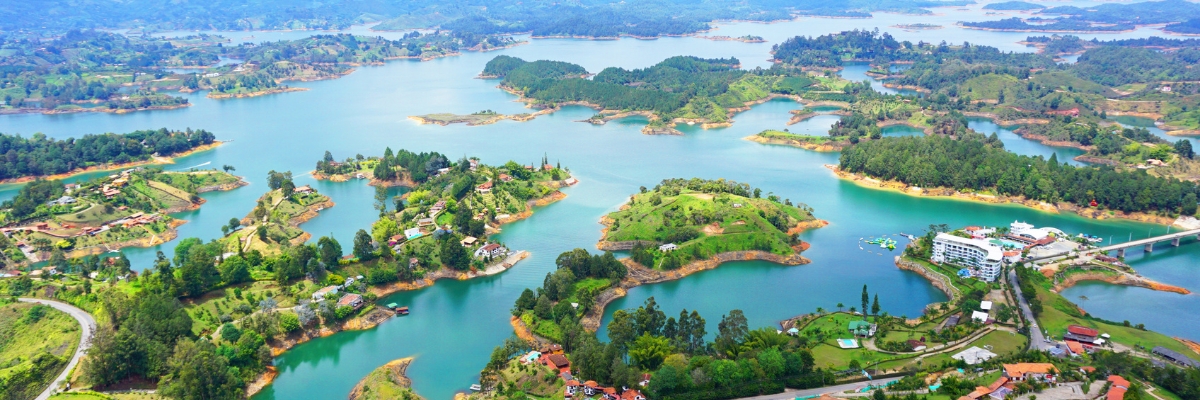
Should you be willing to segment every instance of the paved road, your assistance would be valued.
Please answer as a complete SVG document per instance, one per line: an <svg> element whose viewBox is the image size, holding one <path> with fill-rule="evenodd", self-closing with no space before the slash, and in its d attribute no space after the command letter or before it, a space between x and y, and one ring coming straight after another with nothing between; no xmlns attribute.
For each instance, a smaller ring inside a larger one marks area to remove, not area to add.
<svg viewBox="0 0 1200 400"><path fill-rule="evenodd" d="M47 305L59 310L67 313L73 317L81 324L82 328L80 342L74 355L66 367L62 372L35 400L46 400L57 390L68 377L68 375L78 364L90 346L92 338L96 330L96 321L91 315L84 311L68 304L51 300L27 298L20 298L19 301L29 303L37 303Z"/></svg>
<svg viewBox="0 0 1200 400"><path fill-rule="evenodd" d="M1029 323L1030 349L1042 351L1055 347L1054 343L1047 343L1042 333L1042 330L1038 324L1027 302L1022 294L1015 269L1009 270L1009 278L1010 284L1013 288L1019 304L1021 311Z"/></svg>
<svg viewBox="0 0 1200 400"><path fill-rule="evenodd" d="M855 390L863 388L869 385L880 385L900 379L893 376L893 378L878 379L860 382L812 389L796 390L789 390L782 393L743 398L738 400L774 400L793 399L799 397L816 396L822 394L829 393L842 392L848 390Z"/></svg>

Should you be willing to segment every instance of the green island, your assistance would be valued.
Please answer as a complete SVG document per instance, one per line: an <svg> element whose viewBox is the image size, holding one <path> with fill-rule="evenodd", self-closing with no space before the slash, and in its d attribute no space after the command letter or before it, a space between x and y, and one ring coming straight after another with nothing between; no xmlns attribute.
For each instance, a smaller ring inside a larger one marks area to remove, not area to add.
<svg viewBox="0 0 1200 400"><path fill-rule="evenodd" d="M486 51L520 44L510 37L487 36L442 32L425 34L412 32L397 40L347 34L317 35L303 39L225 46L226 39L212 36L176 38L129 37L101 31L71 30L48 45L58 53L47 52L45 45L36 40L5 41L0 65L4 66L0 97L4 101L0 113L40 112L57 113L93 111L120 113L134 111L184 107L189 105L186 99L166 92L207 90L209 98L238 98L300 90L281 83L338 78L352 72L356 66L381 63L397 59L427 60L456 55L463 51ZM221 66L220 58L234 59L240 62ZM176 68L191 68L197 72L177 72Z"/></svg>
<svg viewBox="0 0 1200 400"><path fill-rule="evenodd" d="M79 344L81 327L70 315L45 305L13 302L7 297L0 301L0 360L5 360L5 365L0 370L0 391L13 398L35 398L67 365Z"/></svg>
<svg viewBox="0 0 1200 400"><path fill-rule="evenodd" d="M13 156L0 160L0 183L18 183L40 178L57 179L67 178L85 172L125 168L148 163L170 163L171 159L214 148L220 144L212 133L202 130L171 131L163 128L156 130L144 130L121 134L110 133L85 135L81 137L64 140L56 140L39 133L27 138L17 135L0 134L0 149Z"/></svg>
<svg viewBox="0 0 1200 400"><path fill-rule="evenodd" d="M781 199L773 194L762 197L761 189L753 189L747 184L721 180L710 181L694 178L665 180L655 187L634 195L622 209L606 216L602 222L606 225L605 234L598 246L601 250L629 250L633 261L643 268L665 271L677 270L692 262L711 259L723 253L742 252L759 252L769 259L790 264L804 263L798 259L790 263L786 258L802 252L803 245L794 235L803 229L820 225L806 204L793 205L790 199Z"/></svg>
<svg viewBox="0 0 1200 400"><path fill-rule="evenodd" d="M587 80L589 73L579 65L554 61L527 61L509 56L498 56L487 64L481 76L502 79L500 88L520 95L531 107L552 110L564 105L583 105L597 109L599 113L586 121L597 124L632 115L645 115L651 120L642 133L653 134L680 134L674 127L677 123L700 124L705 127L728 126L733 113L746 110L749 106L777 96L790 96L817 84L815 79L780 68L747 71L739 69L740 63L737 59L703 59L695 57L672 57L646 69L627 70L609 67Z"/></svg>
<svg viewBox="0 0 1200 400"><path fill-rule="evenodd" d="M25 185L14 198L0 206L0 218L5 236L0 243L6 267L17 268L48 260L54 265L64 265L67 258L76 258L108 252L131 246L148 247L174 240L177 234L175 228L184 222L173 218L167 214L199 208L203 202L198 193L220 190L231 190L247 184L241 178L219 170L206 170L168 173L160 168L136 167L112 175L78 183L64 184L58 180L38 180Z"/></svg>
<svg viewBox="0 0 1200 400"><path fill-rule="evenodd" d="M477 112L463 115L447 113L440 113L411 116L409 118L423 124L435 124L445 126L451 124L461 123L471 126L486 125L498 122L504 120L511 120L521 122L530 120L547 111L545 110L534 113L501 114L491 110L484 110Z"/></svg>
<svg viewBox="0 0 1200 400"><path fill-rule="evenodd" d="M410 357L392 361L372 371L357 384L348 397L351 400L382 400L389 399L414 400L422 398L411 391L411 380L405 376L405 371L414 359Z"/></svg>
<svg viewBox="0 0 1200 400"><path fill-rule="evenodd" d="M934 24L915 23L913 24L900 24L892 26L898 28L909 31L932 30L940 29L944 28L943 26Z"/></svg>

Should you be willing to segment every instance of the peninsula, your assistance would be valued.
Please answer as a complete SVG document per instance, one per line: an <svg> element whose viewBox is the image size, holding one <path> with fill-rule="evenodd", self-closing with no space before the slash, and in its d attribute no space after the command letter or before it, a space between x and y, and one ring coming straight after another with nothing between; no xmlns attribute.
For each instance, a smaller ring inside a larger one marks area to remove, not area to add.
<svg viewBox="0 0 1200 400"><path fill-rule="evenodd" d="M85 135L81 137L59 140L36 134L28 138L17 135L0 134L0 147L15 151L16 157L0 159L0 184L29 182L38 179L64 179L91 172L132 168L140 165L173 163L173 159L212 149L221 144L212 133L202 130L171 131L165 128L155 130L143 130L120 134L110 133Z"/></svg>
<svg viewBox="0 0 1200 400"><path fill-rule="evenodd" d="M5 258L21 266L50 259L54 265L66 260L118 250L125 247L148 247L168 242L177 237L175 228L185 222L172 218L169 214L199 208L204 201L198 194L209 191L229 190L246 185L245 181L224 171L165 172L158 168L139 167L80 183L65 184L57 180L39 180L26 184L13 199L5 202L0 211L0 218L6 238L0 245Z"/></svg>

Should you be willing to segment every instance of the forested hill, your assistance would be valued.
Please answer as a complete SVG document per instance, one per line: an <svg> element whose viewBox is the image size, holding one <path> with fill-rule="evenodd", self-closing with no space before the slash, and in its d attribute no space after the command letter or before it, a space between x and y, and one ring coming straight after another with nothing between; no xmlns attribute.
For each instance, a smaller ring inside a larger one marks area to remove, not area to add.
<svg viewBox="0 0 1200 400"><path fill-rule="evenodd" d="M106 28L129 28L153 30L216 30L341 29L354 24L382 22L377 28L395 30L436 27L475 34L531 32L535 35L609 37L621 35L652 36L695 33L709 28L709 23L718 20L743 20L770 21L791 19L793 12L810 15L865 17L876 11L929 14L927 7L969 4L961 0L853 0L834 2L822 0L785 1L781 0L711 0L697 1L675 0L583 0L571 2L544 0L501 0L484 3L459 0L365 1L336 0L321 2L294 0L215 0L200 2L175 2L151 0L45 0L41 1L11 1L0 9L0 31L60 33L73 29Z"/></svg>
<svg viewBox="0 0 1200 400"><path fill-rule="evenodd" d="M56 140L39 133L27 138L17 135L0 134L0 175L0 179L44 176L67 173L99 164L112 163L125 163L150 159L153 155L168 156L213 143L216 137L211 133L203 130L170 131L164 128L157 130L144 130L121 134L110 133L86 135L76 139Z"/></svg>
<svg viewBox="0 0 1200 400"><path fill-rule="evenodd" d="M736 58L720 59L708 59L686 56L671 57L649 68L628 70L620 68L606 68L589 80L579 77L587 72L582 67L568 63L548 61L527 62L518 58L499 56L485 67L484 76L503 77L502 86L522 92L524 96L543 106L551 106L564 102L585 102L610 110L648 111L658 115L658 123L665 123L677 118L694 119L709 122L726 122L730 116L729 109L744 107L746 102L760 100L774 93L794 93L813 85L813 80L792 70L778 68L747 70L738 69L740 62Z"/></svg>
<svg viewBox="0 0 1200 400"><path fill-rule="evenodd" d="M995 144L989 144L985 140L971 137L957 140L945 136L891 138L863 142L843 150L839 166L840 170L927 188L944 187L962 191L993 191L999 195L1020 196L1052 203L1067 202L1086 208L1093 199L1103 208L1131 212L1150 212L1192 215L1196 210L1198 189L1196 183L1152 176L1142 170L1118 171L1108 167L1077 167L1058 163L1055 155L1048 159L1014 154Z"/></svg>

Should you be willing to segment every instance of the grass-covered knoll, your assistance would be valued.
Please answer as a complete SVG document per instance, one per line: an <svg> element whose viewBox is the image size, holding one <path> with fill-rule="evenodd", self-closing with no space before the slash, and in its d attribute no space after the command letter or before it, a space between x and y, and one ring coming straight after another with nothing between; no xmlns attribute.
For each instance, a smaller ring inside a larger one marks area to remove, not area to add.
<svg viewBox="0 0 1200 400"><path fill-rule="evenodd" d="M800 242L794 235L796 228L803 223L815 220L809 207L769 194L763 199L761 190L734 181L690 179L667 179L655 187L632 196L626 207L605 217L608 228L600 247L619 246L619 242L639 242L631 254L635 261L652 268L674 269L693 260L705 259L724 252L757 250L785 256L794 254ZM674 250L660 251L658 245L675 244L678 248Z"/></svg>
<svg viewBox="0 0 1200 400"><path fill-rule="evenodd" d="M6 393L8 398L33 398L47 386L67 363L74 353L81 333L79 323L67 314L47 306L24 303L0 304L0 361L0 393Z"/></svg>
<svg viewBox="0 0 1200 400"><path fill-rule="evenodd" d="M278 250L270 243L299 243L305 241L309 236L297 226L316 216L317 212L333 205L329 198L308 186L297 188L292 181L290 172L273 172L269 174L269 186L271 190L259 198L255 207L247 216L240 220L231 220L229 225L222 228L229 235L225 238L227 250L236 252L239 247L244 251L253 249L268 253Z"/></svg>
<svg viewBox="0 0 1200 400"><path fill-rule="evenodd" d="M413 359L409 357L392 361L372 371L357 384L349 395L349 400L401 399L399 400L414 400L422 398L411 390L411 380L405 376L406 369Z"/></svg>

